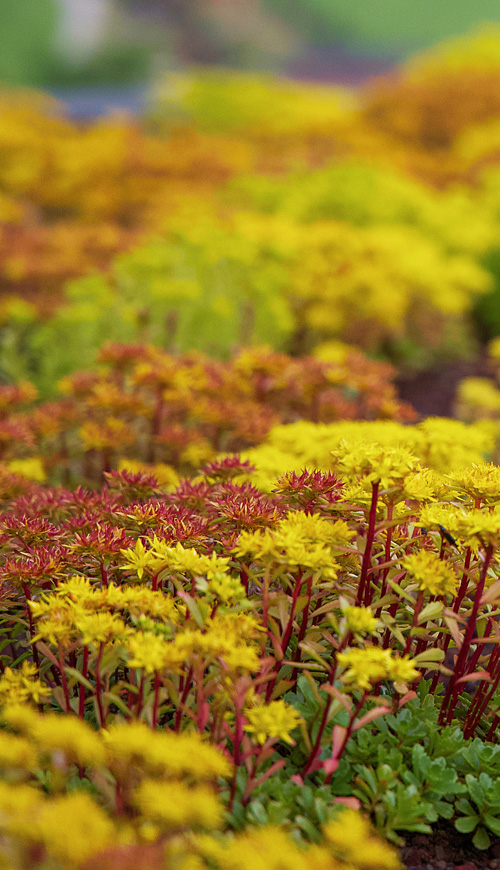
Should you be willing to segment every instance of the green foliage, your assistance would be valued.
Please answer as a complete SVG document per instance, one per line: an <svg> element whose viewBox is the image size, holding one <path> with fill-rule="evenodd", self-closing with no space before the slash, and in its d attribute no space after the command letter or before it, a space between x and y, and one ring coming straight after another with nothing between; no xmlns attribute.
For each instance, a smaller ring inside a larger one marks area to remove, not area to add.
<svg viewBox="0 0 500 870"><path fill-rule="evenodd" d="M27 319L14 310L0 332L1 365L6 374L14 380L29 379L36 383L42 394L49 395L59 379L85 365L95 364L97 353L105 340L117 342L148 342L180 352L200 350L225 359L241 344L268 344L280 348L292 328L293 318L282 294L287 272L271 249L263 250L254 270L249 274L253 247L245 242L243 233L224 234L223 228L213 225L198 244L187 235L172 240L154 239L131 253L119 257L110 276L94 275L76 280L67 285L64 302L50 318L40 320L33 315ZM220 256L213 256L216 244L221 250Z"/></svg>
<svg viewBox="0 0 500 870"><path fill-rule="evenodd" d="M465 0L440 0L438 5L429 0L413 5L403 4L396 0L373 0L368 4L346 3L342 0L308 0L300 3L296 0L265 0L266 5L278 13L291 15L292 23L297 14L294 9L300 5L303 18L298 19L301 25L307 27L306 16L310 16L314 25L310 30L311 36L323 44L325 39L335 42L345 40L356 49L366 50L367 46L402 56L411 51L429 46L453 33L460 33L485 20L497 21L498 9L494 0L483 0L477 5L472 5Z"/></svg>
<svg viewBox="0 0 500 870"><path fill-rule="evenodd" d="M286 767L271 779L256 789L246 810L240 807L240 823L266 824L270 823L288 824L299 839L316 840L315 830L338 812L338 804L332 802L332 797L358 799L363 809L370 814L378 830L391 842L402 844L401 833L408 831L431 833L432 824L441 819L453 822L460 833L474 833L473 844L480 849L489 848L491 835L500 836L500 747L477 738L465 740L459 726L437 728L438 708L434 697L426 693L431 681L421 681L418 698L409 702L396 714L388 714L354 734L329 787L323 783L321 774L303 785L290 779L300 760L298 746L288 755ZM320 705L308 680L300 676L294 705L310 726L318 717ZM292 704L294 695L290 693L286 699Z"/></svg>
<svg viewBox="0 0 500 870"><path fill-rule="evenodd" d="M473 844L480 849L487 849L491 842L487 829L496 836L500 836L500 781L497 777L494 781L488 774L483 772L477 777L467 773L465 779L469 798L460 798L455 804L458 817L455 822L455 827L462 833L470 833L474 831Z"/></svg>
<svg viewBox="0 0 500 870"><path fill-rule="evenodd" d="M57 5L55 0L19 0L15 4L8 0L0 0L0 28L2 49L0 53L0 81L16 85L40 85L45 79L51 64L51 52L55 36Z"/></svg>

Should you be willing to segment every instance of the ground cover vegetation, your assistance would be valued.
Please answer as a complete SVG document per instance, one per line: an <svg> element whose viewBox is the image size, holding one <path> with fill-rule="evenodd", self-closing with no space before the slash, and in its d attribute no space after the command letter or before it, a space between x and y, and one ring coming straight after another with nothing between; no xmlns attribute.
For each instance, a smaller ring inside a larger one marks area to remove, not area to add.
<svg viewBox="0 0 500 870"><path fill-rule="evenodd" d="M195 348L227 359L239 346L267 343L280 352L307 353L340 339L403 365L418 367L443 358L474 353L478 325L481 338L497 334L499 192L498 177L498 31L492 30L437 48L358 92L274 80L266 77L206 71L170 76L155 92L144 121L113 117L81 125L68 121L60 107L42 95L4 92L0 107L0 206L1 370L10 378L28 377L46 392L54 385L43 361L57 356L60 376L80 367L84 349L91 363L104 339L154 342L180 352ZM53 338L62 330L71 331L75 357L63 351Z"/></svg>
<svg viewBox="0 0 500 870"><path fill-rule="evenodd" d="M446 823L484 850L500 836L500 633L500 492L498 400L496 385L461 385L460 420L421 419L396 397L391 363L368 358L366 351L414 365L473 347L472 310L483 317L497 291L497 33L474 37L466 75L462 47L441 48L358 98L328 89L205 74L171 80L152 106L147 126L112 119L78 128L38 98L4 99L0 129L1 231L0 540L0 854L5 868L231 870L398 870L403 836ZM458 119L440 97L437 81L467 94L472 70L476 90Z"/></svg>
<svg viewBox="0 0 500 870"><path fill-rule="evenodd" d="M432 823L444 818L484 849L500 831L496 737L500 712L498 642L500 471L486 459L495 454L496 423L431 420L408 424L408 410L396 403L385 373L359 355L333 365L248 350L229 365L194 355L179 359L152 346L108 345L101 350L101 369L78 373L63 382L63 399L39 404L31 384L2 388L4 447L1 464L0 741L2 851L9 866L218 868L267 866L318 867L398 868L397 850L405 831L430 832ZM357 398L344 386L370 376ZM262 427L249 430L241 421L261 413ZM237 414L220 408L232 393Z"/></svg>

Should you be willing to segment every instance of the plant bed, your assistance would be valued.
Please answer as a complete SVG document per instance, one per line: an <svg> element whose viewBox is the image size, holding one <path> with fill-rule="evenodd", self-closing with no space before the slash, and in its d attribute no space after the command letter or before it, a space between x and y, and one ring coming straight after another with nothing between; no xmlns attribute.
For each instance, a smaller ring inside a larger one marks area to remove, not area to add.
<svg viewBox="0 0 500 870"><path fill-rule="evenodd" d="M500 648L497 640L500 593L500 469L481 458L494 448L494 432L448 420L428 420L409 427L393 420L262 426L262 442L243 454L216 453L224 444L245 434L212 418L217 383L231 395L240 382L230 364L214 366L204 359L178 361L153 349L107 347L112 372L78 374L66 382L67 401L19 412L19 406L34 401L31 388L3 388L5 452L0 471L0 843L15 870L126 866L123 848L130 848L138 865L154 870L162 860L177 870L254 870L253 857L273 847L265 870L281 870L284 858L302 870L398 870L397 850L418 835L435 841L431 826L454 825L454 846L465 838L489 856L500 833ZM254 411L265 399L284 415L311 408L287 382L274 392L268 368L288 369L289 359L258 354L245 360L255 379ZM195 389L211 459L195 472L176 457L169 467L163 453L171 436L197 435L197 422L187 414ZM305 379L324 371L303 362L292 370ZM84 817L96 832L93 842L77 820Z"/></svg>
<svg viewBox="0 0 500 870"><path fill-rule="evenodd" d="M494 870L500 866L500 837L492 838L492 845L486 850L476 849L471 843L470 835L458 833L454 827L448 823L442 822L433 828L432 834L411 833L405 834L405 844L400 850L401 858L408 870L455 870L488 870Z"/></svg>

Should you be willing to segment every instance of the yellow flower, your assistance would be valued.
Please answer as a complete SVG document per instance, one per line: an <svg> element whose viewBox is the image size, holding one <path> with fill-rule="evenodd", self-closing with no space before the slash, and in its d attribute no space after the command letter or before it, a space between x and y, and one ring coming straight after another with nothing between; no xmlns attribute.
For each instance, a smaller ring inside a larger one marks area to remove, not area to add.
<svg viewBox="0 0 500 870"><path fill-rule="evenodd" d="M213 576L207 583L206 590L217 599L225 604L233 604L246 598L245 590L240 579L221 573Z"/></svg>
<svg viewBox="0 0 500 870"><path fill-rule="evenodd" d="M377 647L368 646L360 649L349 649L344 652L336 654L339 665L348 669L342 674L343 681L357 689L370 689L371 686L387 677L390 658L390 651Z"/></svg>
<svg viewBox="0 0 500 870"><path fill-rule="evenodd" d="M241 533L235 548L236 555L243 558L247 556L279 565L287 566L291 569L305 569L326 579L336 579L338 564L334 556L334 548L344 546L350 541L354 534L343 520L332 522L314 514L310 515L297 511L288 514L284 519L280 520L274 528Z"/></svg>
<svg viewBox="0 0 500 870"><path fill-rule="evenodd" d="M376 835L367 819L360 812L347 808L342 811L340 815L327 823L323 828L324 835L338 857L349 864L361 870L401 870L402 864L395 849Z"/></svg>
<svg viewBox="0 0 500 870"><path fill-rule="evenodd" d="M462 517L459 524L458 533L465 543L473 547L479 542L484 546L496 547L500 546L500 509L497 508L490 512L485 513L480 509L471 510L469 513Z"/></svg>
<svg viewBox="0 0 500 870"><path fill-rule="evenodd" d="M121 638L131 630L126 628L125 624L121 618L114 614L106 612L101 612L97 613L84 613L76 615L75 624L75 629L80 634L82 643L86 645L98 643L109 643L115 639Z"/></svg>
<svg viewBox="0 0 500 870"><path fill-rule="evenodd" d="M50 856L70 865L80 865L93 855L98 853L113 843L116 838L116 832L112 821L99 806L94 803L88 794L76 792L70 795L52 798L43 803L36 817L32 819L34 840L43 842Z"/></svg>
<svg viewBox="0 0 500 870"><path fill-rule="evenodd" d="M366 422L360 421L342 421L330 424L316 424L306 421L273 427L264 443L242 455L258 469L252 478L267 491L274 489L276 478L292 468L311 467L330 471L332 467L332 450L336 455L343 441L342 456L351 448L350 469L354 478L362 471L363 460L355 454L358 446L367 463L363 472L373 472L376 479L377 453L366 456L369 445L378 445L379 451L385 446L394 459L391 467L391 455L386 456L387 463L384 470L390 472L388 483L394 483L393 498L405 484L406 477L397 475L397 457L393 454L401 447L419 460L420 465L441 473L468 466L473 462L481 462L485 454L494 450L494 433L479 424L467 425L459 421L440 418L429 418L414 426L407 426L389 421ZM418 466L407 470L418 475L421 471ZM399 470L404 471L404 461ZM426 485L426 496L430 493ZM382 461L378 470L380 476Z"/></svg>
<svg viewBox="0 0 500 870"><path fill-rule="evenodd" d="M370 608L364 607L346 606L343 610L348 628L355 634L375 634L379 623Z"/></svg>
<svg viewBox="0 0 500 870"><path fill-rule="evenodd" d="M11 768L19 768L29 770L33 770L37 764L37 754L33 745L24 738L4 732L0 732L0 768L4 770Z"/></svg>
<svg viewBox="0 0 500 870"><path fill-rule="evenodd" d="M404 480L402 493L405 499L416 500L421 502L434 500L439 491L442 486L439 476L432 470L428 469L423 469L420 471L408 474Z"/></svg>
<svg viewBox="0 0 500 870"><path fill-rule="evenodd" d="M120 551L126 563L120 566L120 570L131 571L131 570L136 572L141 581L146 570L149 573L154 573L158 570L161 564L152 549L146 549L140 537L136 543L134 548L123 549Z"/></svg>
<svg viewBox="0 0 500 870"><path fill-rule="evenodd" d="M224 662L230 671L244 670L255 674L259 669L260 665L260 661L258 653L254 648L243 645L228 646L228 648L220 653L220 657Z"/></svg>
<svg viewBox="0 0 500 870"><path fill-rule="evenodd" d="M4 722L11 728L16 731L26 734L36 725L40 714L32 707L18 702L14 702L0 708L0 719Z"/></svg>
<svg viewBox="0 0 500 870"><path fill-rule="evenodd" d="M231 769L229 763L216 748L202 741L198 734L182 735L153 731L144 724L137 722L129 722L125 724L114 725L102 733L109 765L113 768L117 762L124 771L131 765L141 765L151 774L162 774L174 777L189 776L195 781L200 781L229 776Z"/></svg>
<svg viewBox="0 0 500 870"><path fill-rule="evenodd" d="M440 529L440 526L448 531L454 538L459 536L459 528L464 515L463 509L451 504L442 503L425 506L420 510L417 525L427 529Z"/></svg>
<svg viewBox="0 0 500 870"><path fill-rule="evenodd" d="M445 476L444 481L452 492L467 496L474 502L490 505L500 502L500 468L490 463L474 464L458 472L451 472Z"/></svg>
<svg viewBox="0 0 500 870"><path fill-rule="evenodd" d="M38 716L36 720L27 728L28 735L39 748L40 752L55 753L63 753L69 763L73 763L83 766L101 766L104 761L104 750L99 734L83 721L75 716L51 713Z"/></svg>
<svg viewBox="0 0 500 870"><path fill-rule="evenodd" d="M148 585L116 586L111 582L107 588L103 590L105 603L114 609L127 611L135 616L146 615L166 621L177 622L182 611L172 596L159 590L152 590Z"/></svg>
<svg viewBox="0 0 500 870"><path fill-rule="evenodd" d="M247 830L233 839L221 841L211 837L201 837L199 843L200 852L219 870L336 870L331 858L328 863L316 865L308 860L308 851L299 847L281 828L268 826L268 827Z"/></svg>
<svg viewBox="0 0 500 870"><path fill-rule="evenodd" d="M396 659L389 650L373 646L367 646L359 649L353 648L337 654L337 661L343 667L348 669L340 676L345 684L359 690L368 690L377 683L385 679L393 680L399 684L416 679L419 675L419 671L414 668L408 656L404 656Z"/></svg>
<svg viewBox="0 0 500 870"><path fill-rule="evenodd" d="M415 668L410 659L409 656L404 656L400 657L392 657L388 666L388 679L392 680L396 687L405 685L420 676L420 672Z"/></svg>
<svg viewBox="0 0 500 870"><path fill-rule="evenodd" d="M259 669L260 663L258 652L252 646L240 643L234 633L223 634L218 630L216 622L215 629L204 632L197 630L185 631L177 635L173 643L174 648L186 659L191 656L198 656L208 661L212 659L222 659L230 670L242 669L254 672Z"/></svg>
<svg viewBox="0 0 500 870"><path fill-rule="evenodd" d="M101 608L105 600L106 590L94 585L88 578L79 575L75 575L63 580L52 590L50 594L65 597L85 608L86 610L91 609L97 610ZM50 597L46 596L46 601L51 601Z"/></svg>
<svg viewBox="0 0 500 870"><path fill-rule="evenodd" d="M178 782L159 782L155 780L143 780L135 791L133 799L134 803L145 818L167 829L189 826L195 828L218 828L221 824L223 816L223 808L218 798L208 786L200 786L190 787L184 783Z"/></svg>
<svg viewBox="0 0 500 870"><path fill-rule="evenodd" d="M38 789L29 785L16 785L5 782L0 782L0 830L17 835L26 836L32 830L33 822L39 812L43 799L42 795Z"/></svg>
<svg viewBox="0 0 500 870"><path fill-rule="evenodd" d="M500 391L492 381L486 378L474 377L469 377L464 379L458 384L457 395L457 403L460 416L463 418L471 421L483 418L491 418L496 419L500 411Z"/></svg>
<svg viewBox="0 0 500 870"><path fill-rule="evenodd" d="M454 571L451 565L439 558L437 554L426 550L422 550L417 553L409 555L402 560L402 565L408 573L418 584L421 591L426 591L433 595L439 596L444 595L454 595L457 589L458 581Z"/></svg>
<svg viewBox="0 0 500 870"><path fill-rule="evenodd" d="M47 686L43 684L41 680L37 678L38 670L35 665L25 660L19 669L13 670L9 667L5 668L4 672L0 678L0 704L3 705L7 703L22 703L29 700L33 700L37 704L50 697L50 691Z"/></svg>
<svg viewBox="0 0 500 870"><path fill-rule="evenodd" d="M75 637L75 619L78 613L77 609L72 603L61 600L54 596L49 596L44 600L36 601L30 600L28 603L36 623L37 631L32 640L47 640L55 645L65 646Z"/></svg>
<svg viewBox="0 0 500 870"><path fill-rule="evenodd" d="M83 442L85 451L96 450L116 449L117 446L125 446L131 444L134 439L134 435L132 431L125 421L116 417L108 416L102 424L93 421L89 421L85 423L80 427L79 434Z"/></svg>
<svg viewBox="0 0 500 870"><path fill-rule="evenodd" d="M482 462L484 454L491 452L494 446L494 440L492 432L477 424L468 426L458 420L431 417L424 420L416 427L421 443L419 454L424 465L446 474L451 467L456 471L461 468L467 467L473 462Z"/></svg>
<svg viewBox="0 0 500 870"><path fill-rule="evenodd" d="M419 472L421 468L418 458L406 448L402 446L390 446L366 442L360 439L357 443L342 441L336 449L331 451L335 468L338 468L340 474L350 478L365 478L371 483L379 483L381 490L387 490L403 486L406 478L409 474Z"/></svg>
<svg viewBox="0 0 500 870"><path fill-rule="evenodd" d="M293 707L281 699L267 704L259 704L245 710L245 716L247 720L244 730L254 735L260 744L264 744L268 738L278 738L289 744L295 743L289 734L301 723L302 719Z"/></svg>
<svg viewBox="0 0 500 870"><path fill-rule="evenodd" d="M131 657L128 661L128 667L143 668L147 674L167 670L177 673L188 657L186 651L181 649L173 642L160 635L156 635L150 632L146 633L136 631L127 639L126 648Z"/></svg>
<svg viewBox="0 0 500 870"><path fill-rule="evenodd" d="M259 635L265 633L265 629L254 614L249 612L241 611L224 612L218 611L213 618L208 621L207 627L209 627L220 636L227 639L229 636L236 641L240 641L244 640L247 644L251 641L259 637Z"/></svg>
<svg viewBox="0 0 500 870"><path fill-rule="evenodd" d="M45 483L47 476L42 461L39 457L30 457L30 458L10 460L7 464L9 470L13 473L34 481L41 483Z"/></svg>
<svg viewBox="0 0 500 870"><path fill-rule="evenodd" d="M153 551L158 563L158 570L164 571L168 569L173 573L192 574L210 579L227 571L229 558L219 556L213 552L210 556L199 554L194 548L185 547L179 542L173 547L155 537L153 541Z"/></svg>

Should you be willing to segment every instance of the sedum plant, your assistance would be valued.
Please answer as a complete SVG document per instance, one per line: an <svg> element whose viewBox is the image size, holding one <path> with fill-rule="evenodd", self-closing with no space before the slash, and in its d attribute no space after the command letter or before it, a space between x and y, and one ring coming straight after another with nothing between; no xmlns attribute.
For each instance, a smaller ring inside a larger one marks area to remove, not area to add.
<svg viewBox="0 0 500 870"><path fill-rule="evenodd" d="M38 714L57 731L48 773L35 758L30 764L29 787L51 794L52 783L70 798L69 783L57 786L64 731L85 724L98 741L119 730L121 746L136 733L197 740L219 752L226 766L218 776L217 791L227 814L221 827L230 849L230 827L245 834L247 824L278 824L296 839L312 841L322 850L335 828L335 807L343 802L366 810L385 837L397 842L402 830L421 830L438 817L477 828L476 842L483 847L495 826L495 798L483 776L494 773L494 755L474 753L474 742L494 748L498 730L499 665L496 638L500 485L498 469L478 457L491 446L491 433L481 427L437 420L406 427L395 423L293 424L271 434L290 450L280 458L289 470L260 466L258 476L247 458L225 453L205 463L196 475L168 476L158 457L136 470L112 467L129 444L130 426L121 428L109 418L97 428L88 420L82 433L109 464L93 489L33 482L4 463L3 506L0 514L1 646L0 698L8 742L12 731L36 744ZM87 770L84 756L71 756L77 791L83 789L104 813L124 815L125 831L136 830L137 810L152 813L148 842L163 845L170 794L196 787L183 779L168 792L165 783L127 786L108 765L102 778ZM93 393L92 407L106 409L109 403L144 419L143 405L110 381ZM431 736L424 755L396 756L402 745L410 747L419 728L428 736L438 725L442 749L432 749ZM123 385L131 349L113 347L105 350L116 366L116 385ZM422 683L432 703L433 728L411 711ZM5 395L5 421L20 420L16 405L33 398L26 388ZM138 383L156 383L162 367L139 354ZM173 403L171 358L162 359L166 378L157 399ZM294 811L287 822L279 812L281 783L287 782ZM448 756L459 735L463 752L451 774L440 759ZM83 375L71 382L75 396L85 395L93 376ZM387 758L376 734L391 735ZM320 804L311 803L308 790L319 789ZM215 817L206 798L207 828ZM475 780L486 790L480 805Z"/></svg>

